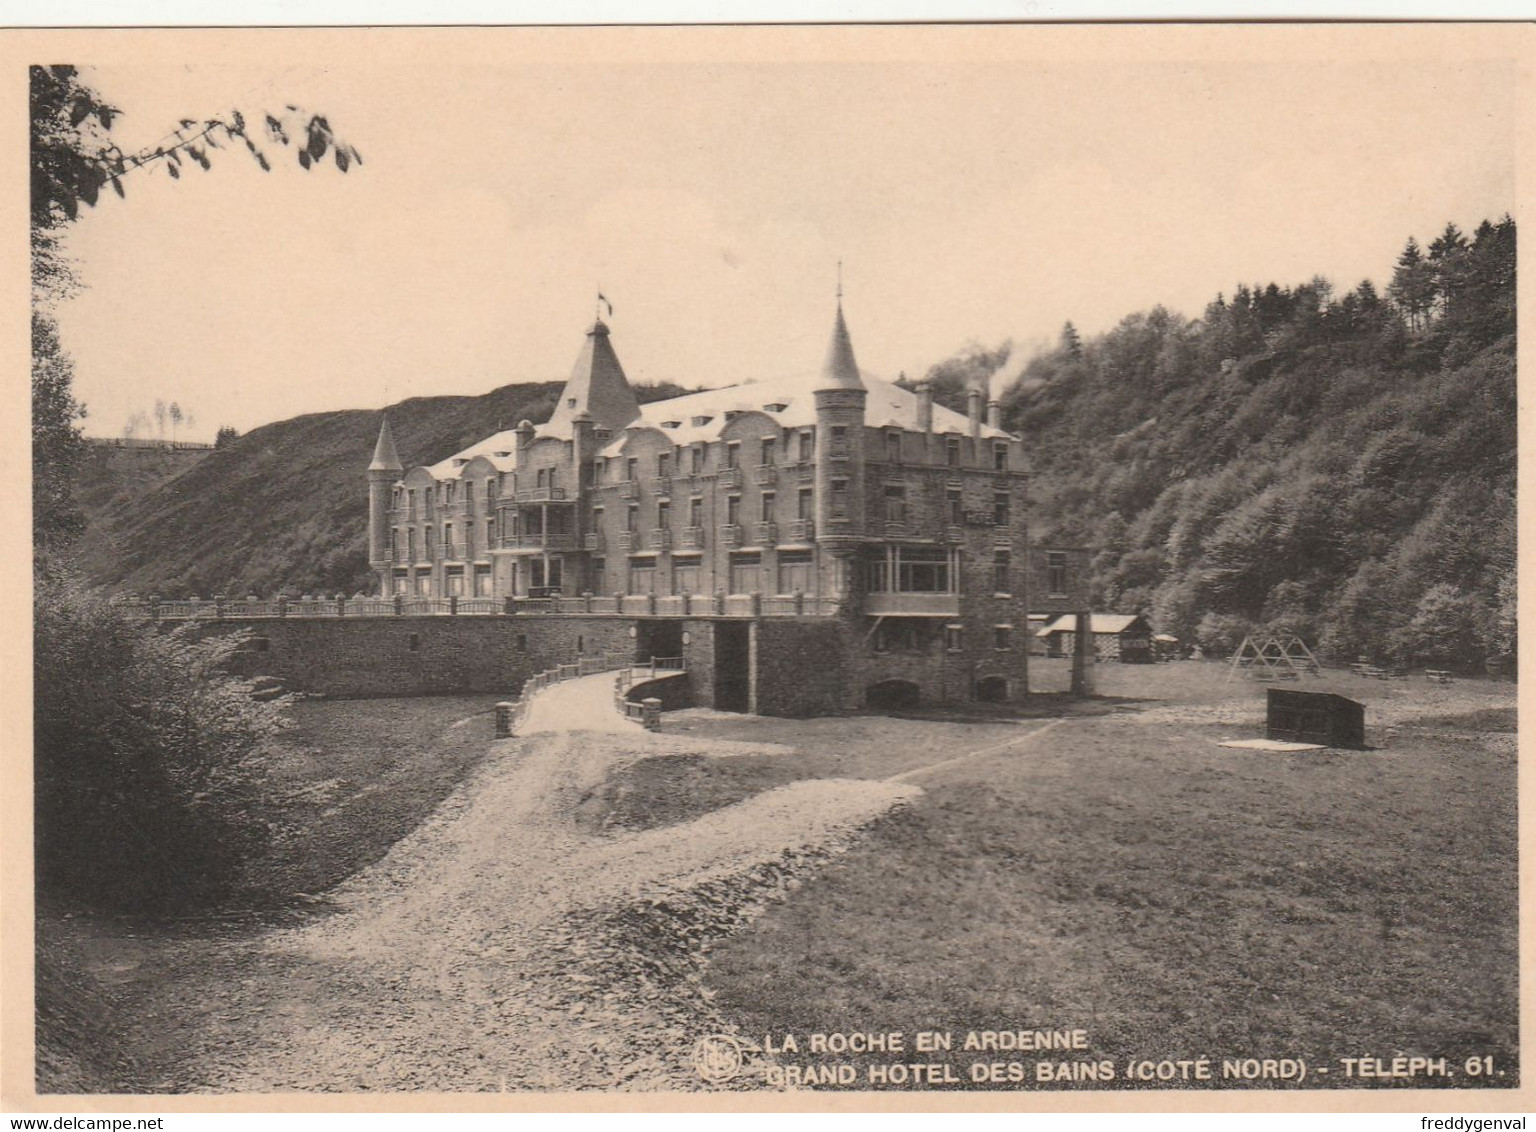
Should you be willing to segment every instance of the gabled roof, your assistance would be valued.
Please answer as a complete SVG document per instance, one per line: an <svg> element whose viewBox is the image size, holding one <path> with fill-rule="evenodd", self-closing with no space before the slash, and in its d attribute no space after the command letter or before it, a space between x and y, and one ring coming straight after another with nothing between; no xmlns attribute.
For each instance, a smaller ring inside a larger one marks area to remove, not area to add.
<svg viewBox="0 0 1536 1132"><path fill-rule="evenodd" d="M1091 633L1114 635L1123 632L1137 623L1144 620L1137 614L1103 614L1095 613L1090 615ZM1037 636L1044 637L1056 632L1074 632L1076 627L1076 617L1072 614L1063 614L1038 631Z"/></svg>
<svg viewBox="0 0 1536 1132"><path fill-rule="evenodd" d="M639 404L609 340L610 330L599 318L587 333L586 340L549 421L537 427L543 435L571 436L573 418L583 412L589 413L597 427L619 430L639 416Z"/></svg>
<svg viewBox="0 0 1536 1132"><path fill-rule="evenodd" d="M476 456L485 455L499 471L509 471L515 469L515 457L517 446L517 434L515 429L498 432L427 468L435 478L442 479L456 477L464 465ZM507 453L504 457L498 453Z"/></svg>

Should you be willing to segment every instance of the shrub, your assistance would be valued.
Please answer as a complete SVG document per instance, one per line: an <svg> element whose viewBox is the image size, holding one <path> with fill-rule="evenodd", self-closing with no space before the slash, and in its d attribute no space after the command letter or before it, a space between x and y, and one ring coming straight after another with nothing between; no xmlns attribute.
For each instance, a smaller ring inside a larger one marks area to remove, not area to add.
<svg viewBox="0 0 1536 1132"><path fill-rule="evenodd" d="M96 904L147 911L207 904L226 898L239 888L247 867L276 832L263 771L265 742L287 723L287 700L253 701L250 683L225 675L222 665L243 643L240 633L197 642L184 629L162 634L152 625L129 619L99 594L67 576L36 577L34 714L36 862L39 893L68 894Z"/></svg>

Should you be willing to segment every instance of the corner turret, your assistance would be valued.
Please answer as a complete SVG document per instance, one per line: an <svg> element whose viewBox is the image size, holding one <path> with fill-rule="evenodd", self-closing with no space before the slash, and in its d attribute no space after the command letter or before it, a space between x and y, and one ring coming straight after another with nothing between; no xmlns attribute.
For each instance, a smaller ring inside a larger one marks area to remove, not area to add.
<svg viewBox="0 0 1536 1132"><path fill-rule="evenodd" d="M403 469L392 434L388 417L383 416L372 459L367 470L369 489L369 566L380 575L380 596L389 596L390 578L394 554L390 523L393 487Z"/></svg>

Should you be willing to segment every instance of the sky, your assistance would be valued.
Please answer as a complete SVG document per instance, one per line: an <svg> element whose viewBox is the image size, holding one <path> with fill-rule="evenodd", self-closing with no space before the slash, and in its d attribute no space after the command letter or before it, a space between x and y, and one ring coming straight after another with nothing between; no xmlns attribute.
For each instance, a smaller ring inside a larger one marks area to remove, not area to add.
<svg viewBox="0 0 1536 1132"><path fill-rule="evenodd" d="M1087 335L1158 303L1190 316L1241 282L1298 283L1320 273L1345 289L1368 277L1383 286L1408 235L1427 243L1452 219L1465 229L1516 208L1514 70L1485 62L853 62L583 62L576 41L563 58L505 67L341 60L324 69L304 64L97 67L86 75L125 114L114 133L125 147L156 143L178 120L242 108L248 118L289 103L320 112L365 158L360 169L300 171L291 152L268 145L275 171L263 174L242 151L215 152L211 173L135 172L123 201L107 196L67 236L82 286L58 311L91 435L119 435L132 415L175 400L193 419L184 440L320 410L379 407L412 396L482 393L508 382L564 379L592 320L599 288L613 305L612 340L631 380L718 385L816 368L831 329L840 259L845 309L860 367L880 377L915 376L972 342L1018 344L1002 382L1070 319Z"/></svg>

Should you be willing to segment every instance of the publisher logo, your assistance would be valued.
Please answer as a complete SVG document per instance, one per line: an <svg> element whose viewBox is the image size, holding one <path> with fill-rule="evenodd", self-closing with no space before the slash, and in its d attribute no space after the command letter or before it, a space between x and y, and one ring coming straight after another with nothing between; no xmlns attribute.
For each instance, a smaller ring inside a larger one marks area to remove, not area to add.
<svg viewBox="0 0 1536 1132"><path fill-rule="evenodd" d="M701 1077L708 1083L723 1083L738 1076L743 1066L742 1047L737 1039L728 1035L707 1035L699 1039L695 1044L693 1052L693 1063Z"/></svg>

